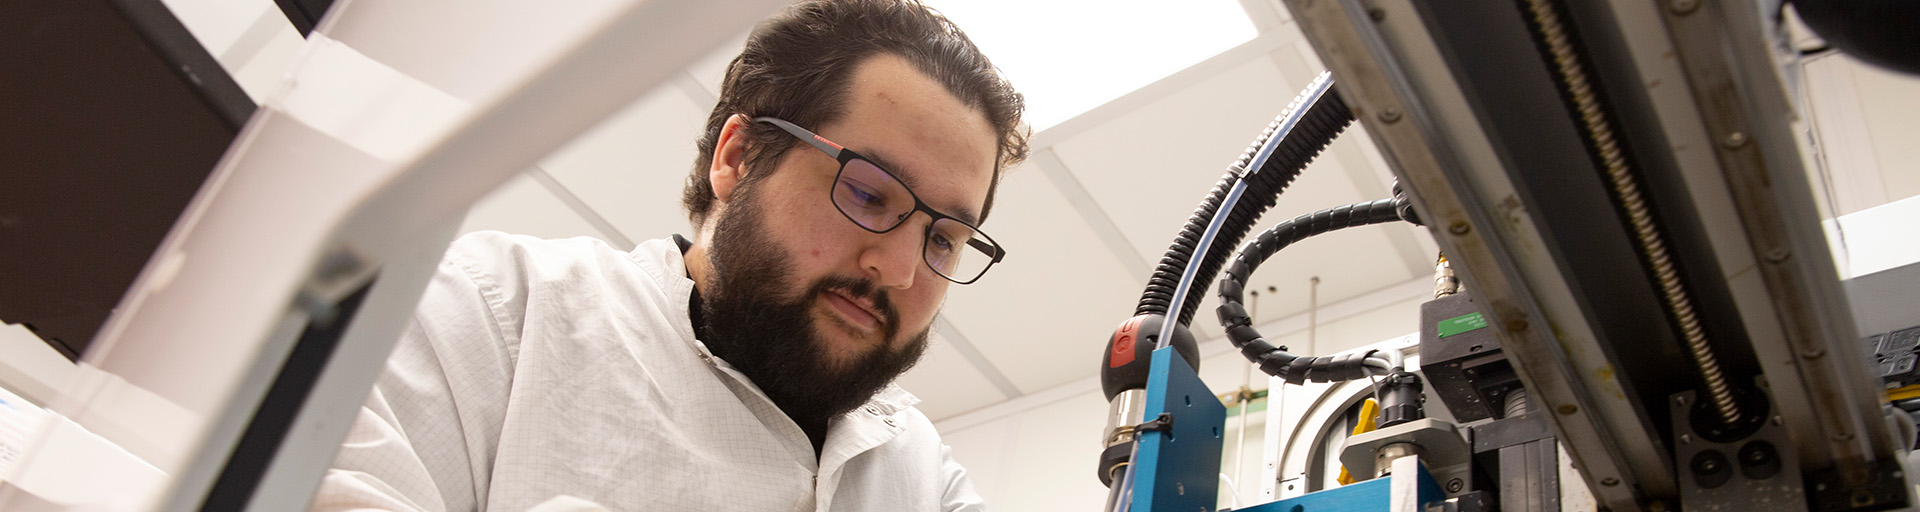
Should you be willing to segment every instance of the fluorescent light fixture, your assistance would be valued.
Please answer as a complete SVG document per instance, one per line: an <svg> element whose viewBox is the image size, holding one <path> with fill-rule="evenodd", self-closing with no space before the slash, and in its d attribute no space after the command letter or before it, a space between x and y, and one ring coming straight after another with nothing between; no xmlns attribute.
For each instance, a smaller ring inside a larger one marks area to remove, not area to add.
<svg viewBox="0 0 1920 512"><path fill-rule="evenodd" d="M945 14L985 52L1027 99L1026 121L1038 132L1248 41L1258 33L1237 0L1124 0L1095 2L1083 0L932 0L925 2Z"/></svg>

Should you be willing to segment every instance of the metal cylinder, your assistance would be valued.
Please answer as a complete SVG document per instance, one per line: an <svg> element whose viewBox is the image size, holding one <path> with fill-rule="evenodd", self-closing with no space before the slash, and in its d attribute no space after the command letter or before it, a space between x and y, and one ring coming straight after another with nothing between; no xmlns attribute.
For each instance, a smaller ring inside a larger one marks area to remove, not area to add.
<svg viewBox="0 0 1920 512"><path fill-rule="evenodd" d="M1434 298L1439 298L1455 294L1459 291L1460 283L1446 256L1442 253L1437 259L1435 266L1435 285Z"/></svg>
<svg viewBox="0 0 1920 512"><path fill-rule="evenodd" d="M1120 392L1110 402L1107 424L1102 432L1102 451L1097 468L1097 475L1103 485L1113 486L1119 475L1131 461L1132 442L1135 437L1134 428L1144 421L1143 415L1146 391L1138 388Z"/></svg>
<svg viewBox="0 0 1920 512"><path fill-rule="evenodd" d="M1525 413L1528 407L1528 392L1523 388L1515 388L1505 396L1504 409L1504 415L1501 417L1513 417Z"/></svg>
<svg viewBox="0 0 1920 512"><path fill-rule="evenodd" d="M1103 430L1102 448L1131 442L1133 438L1133 427L1145 421L1142 415L1144 408L1146 391L1142 389L1131 389L1119 393L1110 403L1106 425Z"/></svg>
<svg viewBox="0 0 1920 512"><path fill-rule="evenodd" d="M1391 374L1380 382L1381 397L1379 397L1380 413L1380 428L1385 428L1425 418L1423 404L1423 386L1417 375L1409 372L1402 371Z"/></svg>
<svg viewBox="0 0 1920 512"><path fill-rule="evenodd" d="M1403 457L1418 456L1422 451L1419 445L1407 442L1400 442L1383 445L1375 451L1375 478L1389 474L1393 461Z"/></svg>

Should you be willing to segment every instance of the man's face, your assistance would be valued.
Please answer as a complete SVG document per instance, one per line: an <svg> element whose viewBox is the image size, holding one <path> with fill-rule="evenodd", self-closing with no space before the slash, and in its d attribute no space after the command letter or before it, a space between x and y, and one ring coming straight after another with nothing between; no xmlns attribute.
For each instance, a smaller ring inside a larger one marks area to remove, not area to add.
<svg viewBox="0 0 1920 512"><path fill-rule="evenodd" d="M858 405L918 359L933 318L950 283L927 266L921 254L930 217L919 213L887 233L874 234L851 222L828 199L839 162L803 143L780 159L777 168L747 171L769 173L734 189L718 212L709 254L713 269L706 296L709 345L758 384L790 413L837 414ZM845 115L835 123L807 129L870 158L904 181L930 208L975 223L989 190L997 148L994 133L981 113L961 103L938 84L895 56L878 56L857 66L848 91Z"/></svg>

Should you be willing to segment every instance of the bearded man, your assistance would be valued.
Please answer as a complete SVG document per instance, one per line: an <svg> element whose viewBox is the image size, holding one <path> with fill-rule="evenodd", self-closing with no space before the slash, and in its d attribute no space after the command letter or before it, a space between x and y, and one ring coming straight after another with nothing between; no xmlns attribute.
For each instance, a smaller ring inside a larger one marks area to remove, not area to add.
<svg viewBox="0 0 1920 512"><path fill-rule="evenodd" d="M541 240L484 231L454 242L313 502L316 510L524 510L544 504L595 504L618 510L974 510L981 501L910 393L890 384L924 352L931 324L949 286L978 280L1007 251L981 232L1001 171L1026 156L1021 99L958 27L912 0L852 0L802 2L759 26L728 70L682 197L697 235L648 241L626 252L592 239Z"/></svg>

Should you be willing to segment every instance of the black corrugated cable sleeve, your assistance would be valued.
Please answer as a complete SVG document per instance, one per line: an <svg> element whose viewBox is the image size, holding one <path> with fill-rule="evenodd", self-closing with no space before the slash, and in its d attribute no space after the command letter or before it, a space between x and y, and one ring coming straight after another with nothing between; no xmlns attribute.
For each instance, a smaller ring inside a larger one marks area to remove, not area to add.
<svg viewBox="0 0 1920 512"><path fill-rule="evenodd" d="M1275 204L1279 195L1322 150L1355 119L1336 90L1329 90L1314 103L1300 107L1309 109L1259 170L1251 174L1246 189L1231 211L1208 251L1200 261L1200 267L1177 318L1181 325L1189 325L1210 283L1235 248L1264 212ZM1254 156L1279 127L1277 120L1263 132L1207 196L1182 229L1152 275L1134 314L1166 314L1183 272L1191 260L1195 247L1226 196L1240 178L1238 170L1249 165Z"/></svg>
<svg viewBox="0 0 1920 512"><path fill-rule="evenodd" d="M1414 220L1406 198L1395 185L1396 198L1344 205L1300 216L1281 223L1262 233L1245 247L1227 270L1219 285L1221 303L1216 312L1230 342L1265 372L1294 384L1307 380L1322 382L1350 380L1365 377L1364 359L1372 353L1324 357L1296 356L1266 342L1252 326L1252 321L1242 304L1244 283L1258 265L1285 247L1309 237L1345 228L1403 220Z"/></svg>

